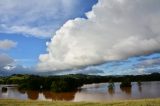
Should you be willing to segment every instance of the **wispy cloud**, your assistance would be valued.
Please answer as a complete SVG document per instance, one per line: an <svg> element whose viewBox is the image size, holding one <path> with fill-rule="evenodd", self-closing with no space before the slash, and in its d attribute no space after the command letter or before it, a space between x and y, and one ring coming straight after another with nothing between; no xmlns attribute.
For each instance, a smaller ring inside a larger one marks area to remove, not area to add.
<svg viewBox="0 0 160 106"><path fill-rule="evenodd" d="M42 38L46 38L51 36L52 34L52 32L51 28L47 30L39 27L27 26L20 26L22 25L16 26L9 26L2 24L4 25L0 25L0 30L1 28L0 32L3 33L9 33L10 34L15 33L19 33L26 36L32 36Z"/></svg>
<svg viewBox="0 0 160 106"><path fill-rule="evenodd" d="M1 15L0 22L0 32L3 33L18 33L31 36L41 37L45 38L46 37L51 37L54 32L69 18L73 15L75 9L74 9L78 1L76 0L67 0L44 0L46 1L40 0L32 0L32 2L27 0L1 0L0 3L0 17Z"/></svg>

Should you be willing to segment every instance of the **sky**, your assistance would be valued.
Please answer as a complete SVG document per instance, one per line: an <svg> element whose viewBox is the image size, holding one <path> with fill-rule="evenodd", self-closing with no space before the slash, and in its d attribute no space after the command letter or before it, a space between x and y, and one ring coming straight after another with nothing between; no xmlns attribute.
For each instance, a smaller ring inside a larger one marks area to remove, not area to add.
<svg viewBox="0 0 160 106"><path fill-rule="evenodd" d="M155 72L159 72L160 64L160 42L160 1L158 0L106 0L32 0L32 2L25 0L0 0L0 70L4 72L27 73L40 73L65 74L74 74L78 73L100 75L111 75L142 74L146 74Z"/></svg>

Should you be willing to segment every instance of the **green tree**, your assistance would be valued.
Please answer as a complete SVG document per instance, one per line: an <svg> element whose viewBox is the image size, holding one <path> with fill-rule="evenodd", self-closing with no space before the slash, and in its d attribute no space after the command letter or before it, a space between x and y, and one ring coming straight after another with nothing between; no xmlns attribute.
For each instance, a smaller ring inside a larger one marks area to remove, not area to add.
<svg viewBox="0 0 160 106"><path fill-rule="evenodd" d="M120 85L121 89L123 87L131 87L131 82L129 78L126 78L128 79L124 79L121 83Z"/></svg>
<svg viewBox="0 0 160 106"><path fill-rule="evenodd" d="M114 82L111 80L109 80L108 89L114 89L115 87Z"/></svg>

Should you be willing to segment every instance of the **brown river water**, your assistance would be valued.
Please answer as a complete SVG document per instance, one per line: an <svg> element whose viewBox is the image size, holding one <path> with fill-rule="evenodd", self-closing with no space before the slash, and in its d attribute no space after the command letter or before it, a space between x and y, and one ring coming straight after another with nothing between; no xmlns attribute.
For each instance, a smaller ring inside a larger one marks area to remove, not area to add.
<svg viewBox="0 0 160 106"><path fill-rule="evenodd" d="M115 83L115 89L113 90L109 90L108 87L108 83L90 84L82 86L80 90L73 92L60 93L56 93L48 91L43 92L33 91L20 91L16 88L18 87L7 87L7 91L2 91L2 86L4 85L0 85L0 98L7 99L7 98L12 99L34 100L39 100L52 101L56 100L71 101L77 102L80 101L89 101L91 102L106 101L122 100L127 99L136 99L155 98L160 98L160 81L156 81L152 82L142 82L141 86L140 86L135 82L132 83L132 87L130 88L125 88L121 89L120 87L120 83Z"/></svg>

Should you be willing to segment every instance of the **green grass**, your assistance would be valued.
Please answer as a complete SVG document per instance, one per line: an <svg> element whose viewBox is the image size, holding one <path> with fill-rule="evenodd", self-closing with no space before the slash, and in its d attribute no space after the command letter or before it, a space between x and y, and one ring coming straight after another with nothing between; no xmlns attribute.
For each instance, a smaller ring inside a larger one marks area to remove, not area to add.
<svg viewBox="0 0 160 106"><path fill-rule="evenodd" d="M106 102L101 102L97 103L91 102L72 102L56 101L49 102L45 101L35 101L27 100L29 101L18 100L4 99L0 99L0 106L160 106L160 99L149 99L133 100L126 100L122 101Z"/></svg>
<svg viewBox="0 0 160 106"><path fill-rule="evenodd" d="M12 76L8 79L13 80L23 80L28 78L28 76L26 75L22 76Z"/></svg>

